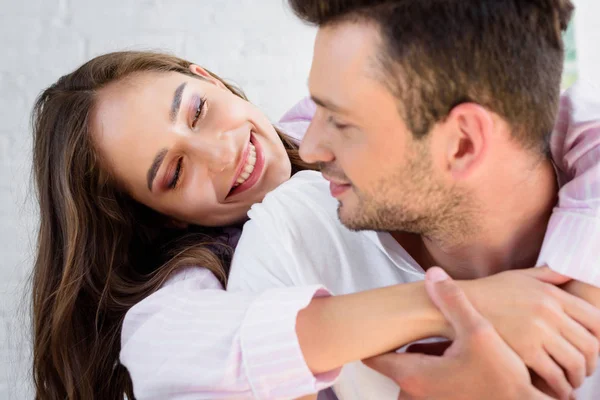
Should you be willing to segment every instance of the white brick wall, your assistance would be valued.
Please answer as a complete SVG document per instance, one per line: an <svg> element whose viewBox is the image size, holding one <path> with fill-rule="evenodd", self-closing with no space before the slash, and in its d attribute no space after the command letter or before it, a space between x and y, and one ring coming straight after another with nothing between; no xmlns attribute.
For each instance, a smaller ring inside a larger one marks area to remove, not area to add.
<svg viewBox="0 0 600 400"><path fill-rule="evenodd" d="M0 0L0 399L22 399L33 398L28 386L29 351L26 325L28 321L25 285L30 270L35 227L34 207L30 182L30 135L28 124L30 108L39 91L92 56L108 51L128 48L165 49L198 63L239 84L254 102L263 108L272 119L276 119L306 93L305 83L310 62L314 30L301 25L284 6L284 0ZM600 59L596 50L600 37L595 18L600 11L597 0L579 0L580 10L576 34L582 63L581 72L584 77L596 80Z"/></svg>
<svg viewBox="0 0 600 400"><path fill-rule="evenodd" d="M306 80L311 59L314 29L304 26L286 8L284 0L0 0L0 399L32 399L28 376L29 362L27 298L26 283L30 272L35 231L33 192L30 182L30 145L29 112L37 94L63 74L69 72L88 59L104 52L122 49L163 49L198 63L235 82L242 87L250 98L275 120L306 93Z"/></svg>
<svg viewBox="0 0 600 400"><path fill-rule="evenodd" d="M578 55L578 65L579 75L581 79L600 85L600 24L597 23L600 16L600 1L596 0L574 0L577 10L575 17L575 33Z"/></svg>

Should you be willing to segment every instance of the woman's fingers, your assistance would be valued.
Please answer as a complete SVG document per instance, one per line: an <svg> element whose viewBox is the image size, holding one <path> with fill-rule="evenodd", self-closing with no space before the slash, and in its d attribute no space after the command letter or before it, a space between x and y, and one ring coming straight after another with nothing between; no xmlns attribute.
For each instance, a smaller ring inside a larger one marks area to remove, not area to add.
<svg viewBox="0 0 600 400"><path fill-rule="evenodd" d="M535 357L530 363L529 367L543 379L547 384L556 394L560 399L569 399L573 391L573 388L567 379L561 367L550 357L546 351L541 349L537 353Z"/></svg>
<svg viewBox="0 0 600 400"><path fill-rule="evenodd" d="M586 376L585 359L582 353L565 339L561 337L557 337L545 344L545 349L553 360L554 359L562 368L573 389L580 387L583 383Z"/></svg>
<svg viewBox="0 0 600 400"><path fill-rule="evenodd" d="M577 322L565 315L561 327L561 334L571 345L575 347L580 354L585 358L585 376L591 376L597 367L599 350L600 344L597 338L589 331Z"/></svg>

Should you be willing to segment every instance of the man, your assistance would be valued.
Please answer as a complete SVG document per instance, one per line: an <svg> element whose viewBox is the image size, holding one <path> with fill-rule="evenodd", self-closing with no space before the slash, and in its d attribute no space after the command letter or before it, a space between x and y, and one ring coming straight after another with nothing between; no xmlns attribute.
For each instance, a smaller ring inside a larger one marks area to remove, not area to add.
<svg viewBox="0 0 600 400"><path fill-rule="evenodd" d="M597 221L587 224L589 236L576 243L583 252L580 266L556 258L551 243L540 250L558 189L557 175L548 157L547 137L552 128L558 103L563 51L560 34L566 25L572 8L569 1L452 1L448 0L338 1L297 0L291 5L302 18L320 26L309 83L312 96L319 107L300 149L305 161L321 163L332 194L339 202L339 221L353 230L373 229L391 234L364 234L388 256L391 264L416 278L431 266L440 265L454 278L471 279L511 269L546 263L575 278L594 283L595 272L588 268L598 234ZM252 252L245 252L243 239L235 255L245 260L244 272L257 274L231 277L234 286L257 289L259 284L325 283L334 293L345 291L344 280L356 278L352 268L337 276L328 269L315 270L299 277L290 275L283 265L291 257L319 246L303 236L292 247L285 241L298 232L281 232L277 237L267 236L264 240L280 240L291 254L282 254L262 276L259 266L266 261L254 242ZM341 379L336 391L341 398L389 398L395 394L385 381L357 365ZM418 366L409 372L421 383L404 390L423 398L450 395L434 390L444 386L439 375ZM394 364L406 367L406 355L388 355L370 364L395 379ZM580 151L573 165L565 166L558 175L582 168L598 158L598 153ZM342 247L322 256L300 255L307 265L331 262L345 254ZM597 302L597 289L575 281L567 289ZM548 382L563 397L569 395L567 387L578 378L564 375L563 382ZM370 288L377 279L367 276L353 282L355 291ZM557 355L573 353L571 344L565 342ZM248 266L253 254L259 254L256 268ZM424 367L432 367L431 359L419 359ZM562 221L551 220L549 225L565 223L569 217L562 216ZM250 217L259 220L260 207ZM320 218L328 218L326 204ZM404 277L380 284L399 283ZM342 264L353 265L354 260L344 260ZM299 268L304 263L291 259ZM326 239L315 232L319 242ZM260 228L255 232L260 241Z"/></svg>

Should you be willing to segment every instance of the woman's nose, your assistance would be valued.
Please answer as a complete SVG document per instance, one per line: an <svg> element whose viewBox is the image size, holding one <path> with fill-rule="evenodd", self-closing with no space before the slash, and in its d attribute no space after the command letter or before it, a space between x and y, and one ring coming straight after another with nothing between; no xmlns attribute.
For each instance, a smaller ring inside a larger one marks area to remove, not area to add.
<svg viewBox="0 0 600 400"><path fill-rule="evenodd" d="M233 169L235 168L242 141L240 136L242 133L236 130L230 130L216 133L212 135L204 134L203 137L194 137L192 141L195 152L207 166L211 172L222 172L227 169Z"/></svg>

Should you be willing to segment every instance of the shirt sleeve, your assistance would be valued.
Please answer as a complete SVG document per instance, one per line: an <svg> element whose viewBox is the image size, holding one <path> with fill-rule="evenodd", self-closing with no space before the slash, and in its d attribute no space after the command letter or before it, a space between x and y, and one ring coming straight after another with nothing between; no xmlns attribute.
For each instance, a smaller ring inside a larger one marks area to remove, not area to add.
<svg viewBox="0 0 600 400"><path fill-rule="evenodd" d="M559 115L550 143L553 158L558 171L559 180L562 185L559 192L559 202L550 219L547 231L537 265L548 265L554 270L577 280L600 287L600 101L598 97L600 90L588 84L578 83L561 97Z"/></svg>
<svg viewBox="0 0 600 400"><path fill-rule="evenodd" d="M204 268L192 267L174 274L163 287L130 309L125 318L122 331L121 363L127 368L132 378L136 399L291 399L313 393L331 385L337 376L337 371L314 376L306 365L296 336L295 325L298 312L307 306L314 297L329 296L328 292L318 285L270 290L260 293L226 293L213 274Z"/></svg>
<svg viewBox="0 0 600 400"><path fill-rule="evenodd" d="M275 126L284 132L288 136L298 143L301 142L316 111L316 104L308 97L301 100L285 114Z"/></svg>
<svg viewBox="0 0 600 400"><path fill-rule="evenodd" d="M332 270L326 267L329 263L323 260L340 259L330 254L341 254L340 248L336 245L339 240L334 231L339 225L336 212L337 200L329 195L327 181L323 180L320 173L315 171L301 171L266 196L261 203L253 205L248 213L249 219L245 224L233 258L227 287L228 291L259 292L270 289L318 284L322 282L322 270ZM335 276L339 275L340 271L336 269ZM329 231L333 234L322 234Z"/></svg>

